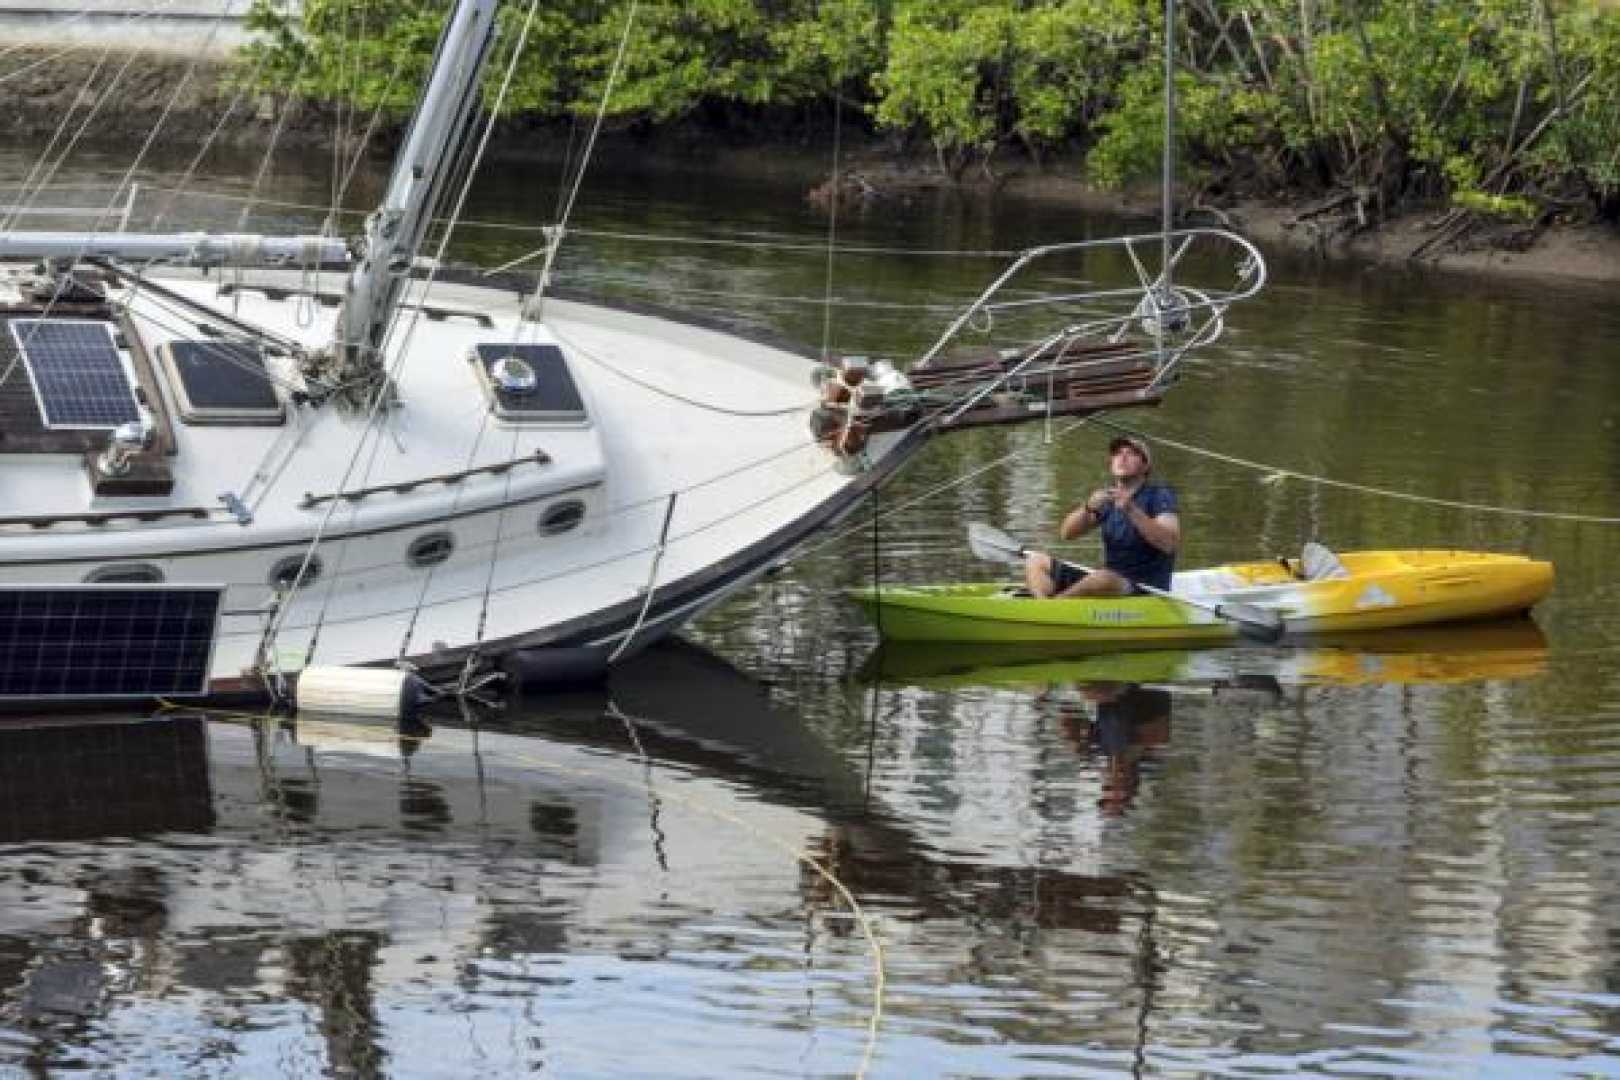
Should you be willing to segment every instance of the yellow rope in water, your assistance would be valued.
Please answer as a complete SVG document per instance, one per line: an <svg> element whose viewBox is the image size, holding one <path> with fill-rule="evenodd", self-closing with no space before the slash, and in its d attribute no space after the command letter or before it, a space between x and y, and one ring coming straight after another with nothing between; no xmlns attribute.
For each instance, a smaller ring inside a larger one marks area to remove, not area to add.
<svg viewBox="0 0 1620 1080"><path fill-rule="evenodd" d="M868 944L872 958L872 1005L866 1027L866 1039L855 1077L864 1079L871 1066L881 1025L886 987L886 971L884 950L872 923L850 889L820 860L804 848L755 826L738 815L695 797L659 789L657 798L730 825L771 847L783 852L815 873L840 895ZM601 782L645 796L651 784L651 776L635 781L623 779L594 770L559 764L521 751L508 751L502 757L520 764L572 778ZM162 711L183 711L221 722L258 723L268 719L289 717L270 713L259 714L212 708L193 707L158 698ZM639 740L635 740L643 762L650 765L659 763L640 750Z"/></svg>

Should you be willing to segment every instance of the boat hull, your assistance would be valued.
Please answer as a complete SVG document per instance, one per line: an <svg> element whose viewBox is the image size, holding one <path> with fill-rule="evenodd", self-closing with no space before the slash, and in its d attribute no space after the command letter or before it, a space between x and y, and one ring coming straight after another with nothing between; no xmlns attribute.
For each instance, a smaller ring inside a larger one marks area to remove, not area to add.
<svg viewBox="0 0 1620 1080"><path fill-rule="evenodd" d="M1464 551L1409 550L1353 552L1341 556L1349 577L1301 582L1280 561L1235 564L1177 575L1171 592L1193 602L1146 596L1041 600L1017 595L1001 584L981 584L863 588L851 593L885 637L897 640L977 642L1089 642L1102 646L1132 643L1163 645L1228 641L1240 635L1237 625L1199 606L1235 601L1278 612L1290 635L1315 635L1408 627L1498 617L1527 611L1550 591L1554 577L1552 564L1520 556Z"/></svg>

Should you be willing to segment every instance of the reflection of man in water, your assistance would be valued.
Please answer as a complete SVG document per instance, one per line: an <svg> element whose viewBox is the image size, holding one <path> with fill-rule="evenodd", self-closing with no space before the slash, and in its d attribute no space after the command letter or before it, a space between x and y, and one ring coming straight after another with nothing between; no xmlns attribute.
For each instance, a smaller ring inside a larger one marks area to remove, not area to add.
<svg viewBox="0 0 1620 1080"><path fill-rule="evenodd" d="M1169 735L1171 697L1167 691L1147 689L1133 684L1097 683L1081 685L1082 696L1097 704L1096 716L1091 726L1090 744L1106 758L1098 807L1108 816L1121 815L1134 797L1140 782L1140 761L1146 748L1167 744Z"/></svg>

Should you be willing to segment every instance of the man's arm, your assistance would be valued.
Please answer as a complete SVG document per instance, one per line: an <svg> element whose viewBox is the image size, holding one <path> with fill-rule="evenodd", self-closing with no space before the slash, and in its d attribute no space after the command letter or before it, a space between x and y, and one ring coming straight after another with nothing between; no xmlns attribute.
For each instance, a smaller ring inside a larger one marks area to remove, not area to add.
<svg viewBox="0 0 1620 1080"><path fill-rule="evenodd" d="M1152 546L1167 554L1173 554L1178 546L1180 537L1179 518L1175 512L1164 512L1155 517L1151 517L1134 503L1129 503L1125 510L1128 519L1143 538Z"/></svg>
<svg viewBox="0 0 1620 1080"><path fill-rule="evenodd" d="M1086 534L1098 525L1100 509L1111 497L1106 489L1100 489L1091 494L1086 501L1069 513L1060 524L1059 535L1066 540L1073 540Z"/></svg>

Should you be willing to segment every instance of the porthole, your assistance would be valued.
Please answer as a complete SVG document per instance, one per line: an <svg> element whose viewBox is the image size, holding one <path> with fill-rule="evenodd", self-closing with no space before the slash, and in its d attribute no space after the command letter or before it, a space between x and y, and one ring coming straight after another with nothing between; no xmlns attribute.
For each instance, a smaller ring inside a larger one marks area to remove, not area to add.
<svg viewBox="0 0 1620 1080"><path fill-rule="evenodd" d="M83 578L86 583L99 584L151 584L162 583L165 579L162 570L155 565L142 563L104 565L92 571Z"/></svg>
<svg viewBox="0 0 1620 1080"><path fill-rule="evenodd" d="M548 536L561 534L576 528L584 519L586 512L585 502L578 500L568 500L548 506L540 516L538 527L541 534Z"/></svg>
<svg viewBox="0 0 1620 1080"><path fill-rule="evenodd" d="M269 573L268 582L271 588L279 592L289 590L295 587L307 587L317 581L322 571L322 563L318 556L309 556L308 565L304 568L305 556L300 554L288 556L276 562ZM302 578L298 577L301 566L303 569Z"/></svg>
<svg viewBox="0 0 1620 1080"><path fill-rule="evenodd" d="M448 560L455 547L454 535L447 531L440 531L422 535L413 540L407 551L407 563L414 568L427 568L439 565Z"/></svg>

